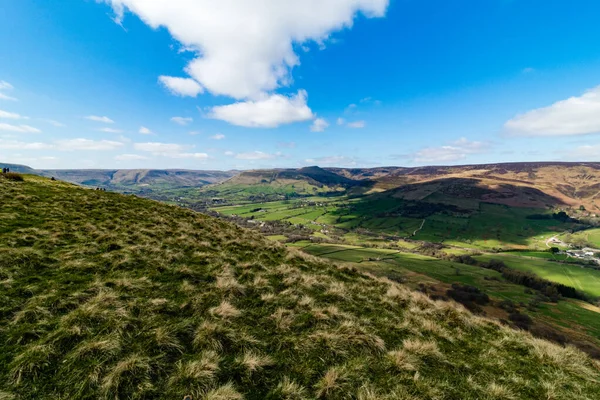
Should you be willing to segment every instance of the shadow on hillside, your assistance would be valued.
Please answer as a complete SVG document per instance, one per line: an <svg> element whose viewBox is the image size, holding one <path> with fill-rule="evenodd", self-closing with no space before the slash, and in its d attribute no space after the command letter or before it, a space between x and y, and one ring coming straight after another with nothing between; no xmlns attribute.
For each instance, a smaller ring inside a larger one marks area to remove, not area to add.
<svg viewBox="0 0 600 400"><path fill-rule="evenodd" d="M561 232L572 227L573 223L567 223L550 218L546 219L529 219L530 215L549 214L555 207L565 205L561 200L532 187L503 184L488 186L476 179L451 178L406 185L387 191L365 196L343 208L332 212L337 218L337 225L350 230L364 229L373 232L434 242L455 241L468 244L476 242L486 247L517 246L527 246L532 238L550 232Z"/></svg>

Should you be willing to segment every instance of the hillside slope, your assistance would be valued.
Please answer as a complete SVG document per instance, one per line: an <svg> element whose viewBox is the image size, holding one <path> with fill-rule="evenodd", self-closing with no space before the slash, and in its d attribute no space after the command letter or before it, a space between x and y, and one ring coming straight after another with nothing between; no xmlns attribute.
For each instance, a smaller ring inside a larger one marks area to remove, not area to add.
<svg viewBox="0 0 600 400"><path fill-rule="evenodd" d="M451 166L437 166L406 168L395 167L364 169L348 169L332 168L328 170L352 179L369 179L373 181L373 191L380 191L394 189L407 185L421 184L423 186L436 186L438 182L452 182L458 179L468 179L476 183L478 187L490 191L500 192L501 196L494 196L486 201L495 203L521 206L542 205L550 200L552 205L578 207L582 205L589 210L596 212L600 211L600 163L534 162L528 163L511 163ZM447 197L448 193L441 193Z"/></svg>
<svg viewBox="0 0 600 400"><path fill-rule="evenodd" d="M180 399L191 393L195 399L508 399L591 399L600 397L600 364L572 347L563 348L472 315L452 303L434 301L393 282L374 278L289 250L258 235L225 222L186 210L131 196L91 190L30 175L21 183L0 177L0 359L0 399Z"/></svg>
<svg viewBox="0 0 600 400"><path fill-rule="evenodd" d="M340 194L349 188L364 184L362 182L350 179L319 167L314 166L297 169L281 169L244 171L223 182L203 188L200 192L205 196L213 196L235 201L261 201L276 200L288 197L334 194Z"/></svg>
<svg viewBox="0 0 600 400"><path fill-rule="evenodd" d="M116 189L138 191L145 189L167 189L183 187L198 187L228 179L237 172L231 171L173 170L143 169L86 170L40 170L39 174L49 177L53 176L58 179L74 183L92 186L101 186Z"/></svg>

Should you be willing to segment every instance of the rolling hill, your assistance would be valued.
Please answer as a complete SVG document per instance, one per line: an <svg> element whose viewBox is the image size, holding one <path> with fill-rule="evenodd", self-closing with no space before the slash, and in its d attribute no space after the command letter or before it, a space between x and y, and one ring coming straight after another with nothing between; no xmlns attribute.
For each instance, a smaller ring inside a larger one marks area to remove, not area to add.
<svg viewBox="0 0 600 400"><path fill-rule="evenodd" d="M296 169L254 170L242 172L225 181L205 188L199 192L206 196L221 197L229 200L264 201L292 197L318 195L343 194L347 189L359 186L363 186L365 182L354 180L319 167L314 166Z"/></svg>
<svg viewBox="0 0 600 400"><path fill-rule="evenodd" d="M36 170L24 165L8 164L0 163L0 167L10 167L12 171L51 177L69 182L92 187L100 187L115 191L132 193L157 192L191 187L195 188L225 180L237 174L237 171L183 170L173 169L169 170L149 169L44 169Z"/></svg>
<svg viewBox="0 0 600 400"><path fill-rule="evenodd" d="M429 187L430 194L437 190L434 186L439 186L443 189L450 186L442 182L456 182L456 179L468 179L472 181L471 187L477 186L502 195L485 199L485 201L527 207L535 204L542 207L549 202L553 205L577 207L583 206L590 211L600 211L600 163L587 163L536 162L532 163L510 163L455 166L402 168L396 167L365 169L344 169L334 168L329 170L351 179L370 180L373 184L371 191L382 191L399 188L406 185L422 184L421 188ZM441 191L444 196L450 193Z"/></svg>
<svg viewBox="0 0 600 400"><path fill-rule="evenodd" d="M600 363L571 347L562 347L469 313L453 302L434 301L397 283L287 249L252 232L201 214L129 195L91 190L27 174L23 183L0 177L0 286L0 399L179 399L190 393L197 399L445 399L591 399L600 397Z"/></svg>

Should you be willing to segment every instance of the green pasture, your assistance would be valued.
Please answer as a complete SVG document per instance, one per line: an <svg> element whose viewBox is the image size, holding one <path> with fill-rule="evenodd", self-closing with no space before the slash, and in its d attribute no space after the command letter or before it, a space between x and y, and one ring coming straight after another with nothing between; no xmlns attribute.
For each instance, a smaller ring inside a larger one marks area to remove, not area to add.
<svg viewBox="0 0 600 400"><path fill-rule="evenodd" d="M595 297L600 295L600 271L574 264L562 263L529 257L520 257L507 252L502 254L484 255L475 257L476 259L488 261L494 259L503 261L508 267L519 270L533 273L542 278L569 286Z"/></svg>

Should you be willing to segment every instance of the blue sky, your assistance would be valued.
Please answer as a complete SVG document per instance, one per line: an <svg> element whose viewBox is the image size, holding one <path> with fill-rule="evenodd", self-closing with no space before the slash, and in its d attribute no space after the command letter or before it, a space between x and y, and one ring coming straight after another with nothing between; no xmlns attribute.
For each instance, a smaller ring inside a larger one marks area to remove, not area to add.
<svg viewBox="0 0 600 400"><path fill-rule="evenodd" d="M325 166L437 165L519 161L600 161L600 7L596 0L308 0L302 2L277 0L69 0L4 0L0 9L0 161L26 164L38 168L178 168L211 169Z"/></svg>

